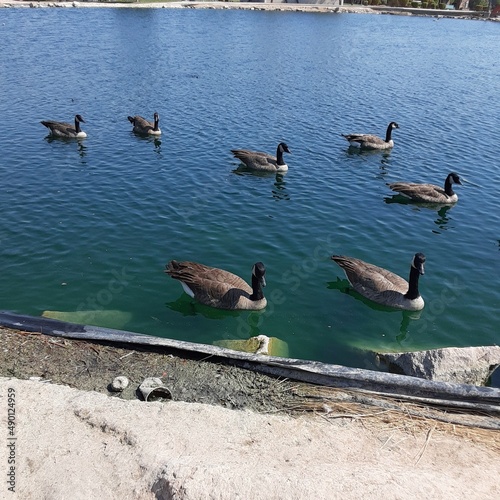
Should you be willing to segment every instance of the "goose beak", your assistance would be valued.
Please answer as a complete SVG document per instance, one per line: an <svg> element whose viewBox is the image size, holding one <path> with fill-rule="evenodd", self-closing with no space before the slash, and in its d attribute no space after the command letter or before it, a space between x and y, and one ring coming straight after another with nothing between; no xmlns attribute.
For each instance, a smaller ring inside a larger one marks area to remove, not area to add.
<svg viewBox="0 0 500 500"><path fill-rule="evenodd" d="M264 276L263 275L260 279L260 284L261 282L262 287L266 287L266 281Z"/></svg>
<svg viewBox="0 0 500 500"><path fill-rule="evenodd" d="M418 270L420 275L424 275L425 273L424 265L423 263L419 265Z"/></svg>

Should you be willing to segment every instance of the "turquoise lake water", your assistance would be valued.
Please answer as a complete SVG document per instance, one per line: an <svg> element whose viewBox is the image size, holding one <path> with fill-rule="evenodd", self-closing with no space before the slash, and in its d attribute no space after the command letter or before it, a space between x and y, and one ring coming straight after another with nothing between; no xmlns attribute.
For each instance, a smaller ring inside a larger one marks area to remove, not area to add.
<svg viewBox="0 0 500 500"><path fill-rule="evenodd" d="M0 99L1 266L0 309L35 315L45 311L114 310L112 319L94 315L103 326L202 343L265 334L287 342L290 356L364 368L377 368L368 350L409 350L450 346L487 345L500 342L500 236L498 135L500 128L500 24L488 22L390 16L161 9L1 9ZM252 264L263 260L267 269L267 308L260 312L229 312L210 309L193 302L162 270L169 259L193 260L232 271L249 281ZM407 278L413 253L424 252L428 262L419 287L427 305L419 314L386 310L351 294L342 270L329 258L333 254L346 254L385 267ZM455 206L441 209L391 202L393 194L385 184L400 180L441 184L452 170L470 182L456 188L460 200ZM259 176L240 171L229 149L247 148L274 153L281 140L291 148L286 176ZM382 135L392 119L401 125L393 134L396 144L391 153L353 153L340 133L371 132ZM71 121L76 112L83 115L88 138L82 141L49 140L40 120ZM163 134L159 140L135 137L126 116L139 114L149 118L158 110Z"/></svg>

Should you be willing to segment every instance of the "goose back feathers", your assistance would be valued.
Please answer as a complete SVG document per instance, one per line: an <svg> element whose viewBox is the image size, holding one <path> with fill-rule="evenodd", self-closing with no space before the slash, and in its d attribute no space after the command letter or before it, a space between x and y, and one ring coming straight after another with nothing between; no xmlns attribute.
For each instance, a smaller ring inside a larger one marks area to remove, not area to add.
<svg viewBox="0 0 500 500"><path fill-rule="evenodd" d="M399 128L399 125L395 122L390 122L387 128L386 133L385 140L375 135L367 134L342 134L343 137L349 142L351 146L359 147L362 149L366 149L383 150L392 148L394 146L394 142L392 139L392 130Z"/></svg>
<svg viewBox="0 0 500 500"><path fill-rule="evenodd" d="M161 135L161 131L159 127L159 114L155 111L153 123L138 115L132 117L131 115L127 117L130 122L133 126L133 132L142 135Z"/></svg>
<svg viewBox="0 0 500 500"><path fill-rule="evenodd" d="M186 293L201 303L215 308L233 310L257 310L262 309L267 305L267 301L263 294L262 287L266 287L265 274L266 270L263 263L257 261L252 270L252 286L248 285L243 279L233 273L220 269L193 262L172 260L167 264L165 272L175 279L180 281Z"/></svg>
<svg viewBox="0 0 500 500"><path fill-rule="evenodd" d="M451 171L445 179L444 188L431 184L425 184L401 182L397 182L388 184L389 188L394 191L399 193L404 196L418 202L445 204L452 204L458 202L458 195L453 191L452 184L462 184L459 175Z"/></svg>
<svg viewBox="0 0 500 500"><path fill-rule="evenodd" d="M53 137L68 138L84 138L88 136L80 127L80 123L85 123L85 121L80 114L76 114L75 117L74 127L71 123L52 121L41 121L41 124L48 128L50 133Z"/></svg>
<svg viewBox="0 0 500 500"><path fill-rule="evenodd" d="M283 142L278 144L276 156L271 155L263 152L252 151L243 149L236 149L231 151L235 158L239 159L247 168L258 171L275 172L283 172L288 170L288 167L283 158L283 152L291 153L286 143Z"/></svg>
<svg viewBox="0 0 500 500"><path fill-rule="evenodd" d="M356 291L373 302L398 309L411 310L421 310L424 306L424 301L419 292L418 287L419 276L424 274L425 256L421 253L416 253L411 261L409 281L408 282L399 276L385 269L355 258L337 255L331 257L344 271L349 282Z"/></svg>

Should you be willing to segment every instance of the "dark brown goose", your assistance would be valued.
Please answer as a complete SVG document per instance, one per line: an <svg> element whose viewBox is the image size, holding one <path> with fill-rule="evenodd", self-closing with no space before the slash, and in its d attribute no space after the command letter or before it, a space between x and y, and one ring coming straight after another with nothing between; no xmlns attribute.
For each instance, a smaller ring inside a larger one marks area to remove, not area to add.
<svg viewBox="0 0 500 500"><path fill-rule="evenodd" d="M375 135L367 134L341 134L350 144L352 146L358 147L362 149L381 150L389 149L394 146L394 142L392 139L392 131L400 126L395 122L390 122L387 128L385 140Z"/></svg>
<svg viewBox="0 0 500 500"><path fill-rule="evenodd" d="M52 121L41 121L41 124L49 129L50 133L53 137L70 138L84 138L88 136L80 127L80 123L85 123L85 121L80 114L76 114L75 117L74 127L71 123Z"/></svg>
<svg viewBox="0 0 500 500"><path fill-rule="evenodd" d="M419 276L424 274L425 256L421 253L416 253L411 261L409 280L408 282L399 276L385 269L355 258L337 255L331 257L344 271L349 282L356 291L365 297L379 304L395 308L414 311L423 309L424 301L419 292L418 287Z"/></svg>
<svg viewBox="0 0 500 500"><path fill-rule="evenodd" d="M284 172L288 170L288 167L283 158L283 152L291 153L286 143L283 142L278 144L276 156L261 152L240 149L231 151L235 158L239 159L247 168L258 171L273 172Z"/></svg>
<svg viewBox="0 0 500 500"><path fill-rule="evenodd" d="M457 184L462 185L459 175L451 171L445 179L444 188L440 187L436 185L423 183L424 184L401 182L389 183L388 185L390 189L412 200L420 202L443 204L455 204L458 200L458 196L453 190L453 184Z"/></svg>
<svg viewBox="0 0 500 500"><path fill-rule="evenodd" d="M159 115L156 111L154 114L154 120L155 121L151 122L142 117L137 115L132 117L133 116L128 116L128 119L133 126L133 132L142 135L161 135L161 131L159 127Z"/></svg>
<svg viewBox="0 0 500 500"><path fill-rule="evenodd" d="M193 262L172 260L167 264L165 272L175 279L180 281L183 288L186 293L201 303L218 309L239 310L257 310L262 309L267 305L267 301L263 294L262 287L266 287L265 275L266 271L263 262L257 262L252 269L252 286L248 285L243 279L233 273L220 269Z"/></svg>

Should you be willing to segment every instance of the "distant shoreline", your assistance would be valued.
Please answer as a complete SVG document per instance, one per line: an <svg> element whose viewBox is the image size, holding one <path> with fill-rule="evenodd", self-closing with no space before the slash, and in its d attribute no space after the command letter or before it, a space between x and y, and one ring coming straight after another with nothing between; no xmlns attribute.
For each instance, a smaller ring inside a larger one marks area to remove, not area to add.
<svg viewBox="0 0 500 500"><path fill-rule="evenodd" d="M381 6L346 5L310 4L266 3L260 2L190 1L143 3L138 3L133 1L123 2L106 2L66 1L53 1L47 0L41 1L31 0L0 0L0 8L138 8L180 8L203 9L226 9L306 12L331 13L380 14L430 17L441 18L450 18L500 21L500 18L487 18L486 13L472 11L440 10L411 8L404 8Z"/></svg>

